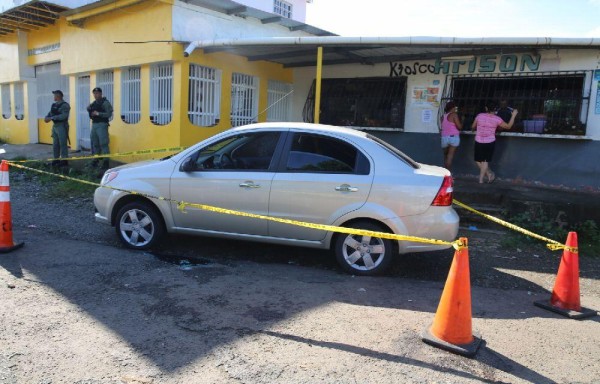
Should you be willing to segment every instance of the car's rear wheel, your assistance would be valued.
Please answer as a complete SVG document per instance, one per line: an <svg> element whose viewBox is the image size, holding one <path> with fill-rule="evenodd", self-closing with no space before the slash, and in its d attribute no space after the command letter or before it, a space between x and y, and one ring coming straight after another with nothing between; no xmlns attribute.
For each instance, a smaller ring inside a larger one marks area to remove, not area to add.
<svg viewBox="0 0 600 384"><path fill-rule="evenodd" d="M152 206L148 203L139 201L129 203L123 206L119 211L116 218L116 231L119 238L127 247L135 249L148 249L160 241L165 232L164 225L160 216L155 207Z"/></svg>
<svg viewBox="0 0 600 384"><path fill-rule="evenodd" d="M334 246L337 261L344 270L352 274L366 276L382 274L388 269L392 261L393 253L393 242L388 239L363 235L354 235L341 233L336 236L336 240ZM370 222L356 222L348 227L373 231L386 232L382 227Z"/></svg>

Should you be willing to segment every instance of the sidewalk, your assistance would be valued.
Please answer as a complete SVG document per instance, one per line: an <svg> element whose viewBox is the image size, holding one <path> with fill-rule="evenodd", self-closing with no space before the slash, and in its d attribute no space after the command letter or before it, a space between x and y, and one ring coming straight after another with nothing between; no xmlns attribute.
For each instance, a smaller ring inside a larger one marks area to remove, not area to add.
<svg viewBox="0 0 600 384"><path fill-rule="evenodd" d="M491 215L506 213L512 216L529 210L534 214L543 212L545 216L551 218L560 225L572 224L592 220L600 223L600 191L585 191L570 189L563 186L559 187L513 180L497 178L493 184L479 184L476 175L459 175L455 177L454 194L455 199Z"/></svg>
<svg viewBox="0 0 600 384"><path fill-rule="evenodd" d="M53 149L51 144L24 144L20 145L10 144L0 144L0 159L13 159L19 157L23 157L42 160L51 159L53 156ZM77 151L69 150L69 156L84 156L91 155L91 152L86 150L82 151L78 150Z"/></svg>

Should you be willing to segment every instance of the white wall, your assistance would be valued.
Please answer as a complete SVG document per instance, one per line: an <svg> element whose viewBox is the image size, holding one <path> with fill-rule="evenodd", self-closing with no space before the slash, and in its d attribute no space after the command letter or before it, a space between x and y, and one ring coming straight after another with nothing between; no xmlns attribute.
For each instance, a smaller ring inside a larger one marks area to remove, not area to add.
<svg viewBox="0 0 600 384"><path fill-rule="evenodd" d="M414 132L433 133L438 132L437 123L435 118L429 123L423 123L423 110L431 110L436 117L438 110L437 106L415 103L412 98L412 92L415 87L439 87L440 91L437 99L439 103L446 79L446 74L439 74L423 73L425 74L408 75L404 132ZM598 50L553 50L540 51L542 58L539 70L541 72L549 71L590 70L600 69L600 62L598 58ZM390 77L390 63L385 63L372 66L356 64L329 66L323 66L323 78L385 77ZM302 110L316 72L315 66L294 69L293 121L302 121ZM586 89L585 93L590 95L590 102L588 113L586 135L592 139L600 141L600 114L595 114L596 96L599 84L597 80L592 80L590 89ZM434 60L415 60L402 63L413 68L415 63L422 64L435 64ZM458 74L467 74L466 66L462 66Z"/></svg>
<svg viewBox="0 0 600 384"><path fill-rule="evenodd" d="M231 15L228 15L188 4L181 1L177 1L177 6L172 7L173 17L173 39L179 41L190 41L210 39L261 37L304 36L311 36L305 32L300 31L290 32L288 28L275 23L263 24L257 19L249 17L243 18Z"/></svg>

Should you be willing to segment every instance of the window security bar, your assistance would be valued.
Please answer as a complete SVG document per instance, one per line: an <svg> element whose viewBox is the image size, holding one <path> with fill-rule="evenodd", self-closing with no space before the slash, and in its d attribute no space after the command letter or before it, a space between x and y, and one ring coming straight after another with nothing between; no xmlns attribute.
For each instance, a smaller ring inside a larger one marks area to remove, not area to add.
<svg viewBox="0 0 600 384"><path fill-rule="evenodd" d="M292 93L293 89L291 84L273 80L269 80L268 85L268 90L267 103L268 107L267 112L267 121L271 122L284 121L290 121L291 100L290 95Z"/></svg>
<svg viewBox="0 0 600 384"><path fill-rule="evenodd" d="M10 118L12 114L11 109L10 88L10 84L2 84L0 87L1 92L2 106L2 116L5 120Z"/></svg>
<svg viewBox="0 0 600 384"><path fill-rule="evenodd" d="M292 13L293 5L289 2L281 0L274 0L274 9L273 13L282 16L286 18L292 18Z"/></svg>
<svg viewBox="0 0 600 384"><path fill-rule="evenodd" d="M161 65L156 65L151 68L150 90L150 119L154 125L165 125L170 123L172 118L173 90L173 64L159 64Z"/></svg>
<svg viewBox="0 0 600 384"><path fill-rule="evenodd" d="M221 71L217 69L190 64L189 87L188 116L191 123L197 126L209 127L218 124L220 120L221 77Z"/></svg>
<svg viewBox="0 0 600 384"><path fill-rule="evenodd" d="M258 110L258 78L248 75L233 72L232 77L231 114L230 115L232 127L248 124L255 122Z"/></svg>
<svg viewBox="0 0 600 384"><path fill-rule="evenodd" d="M130 67L122 70L122 84L121 107L121 118L125 123L134 124L139 122L141 118L141 67Z"/></svg>
<svg viewBox="0 0 600 384"><path fill-rule="evenodd" d="M448 76L441 104L440 114L446 102L452 99L459 107L459 115L464 118L465 129L469 130L475 116L483 110L483 105L488 101L500 102L504 100L509 107L518 109L519 113L511 132L568 135L585 135L590 99L592 71L559 71L557 72L541 72L517 74L498 74L456 75Z"/></svg>
<svg viewBox="0 0 600 384"><path fill-rule="evenodd" d="M18 120L24 120L24 83L20 82L14 84L14 96L15 118Z"/></svg>
<svg viewBox="0 0 600 384"><path fill-rule="evenodd" d="M330 78L322 80L320 115L320 123L325 124L363 128L389 128L403 132L407 83L406 77L383 78L375 77L373 78ZM315 82L314 80L304 106L303 116L304 122L314 122L315 96Z"/></svg>
<svg viewBox="0 0 600 384"><path fill-rule="evenodd" d="M102 71L97 74L97 81L96 86L102 88L102 94L113 106L114 100L114 70L108 70L106 71ZM113 117L111 116L110 121Z"/></svg>

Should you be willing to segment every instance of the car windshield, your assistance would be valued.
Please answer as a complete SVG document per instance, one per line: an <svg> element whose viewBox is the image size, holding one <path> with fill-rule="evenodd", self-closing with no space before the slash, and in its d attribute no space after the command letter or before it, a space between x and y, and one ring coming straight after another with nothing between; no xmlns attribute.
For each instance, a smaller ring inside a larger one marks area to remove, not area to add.
<svg viewBox="0 0 600 384"><path fill-rule="evenodd" d="M158 160L161 161L167 160L169 159L176 155L177 155L183 151L181 150L184 150L188 148L189 147L184 147L181 149L179 149L175 152L171 154L161 158Z"/></svg>
<svg viewBox="0 0 600 384"><path fill-rule="evenodd" d="M371 139L383 147L388 151L415 169L421 168L420 167L419 163L415 161L407 155L395 147L388 143L372 135L367 134L367 138Z"/></svg>

